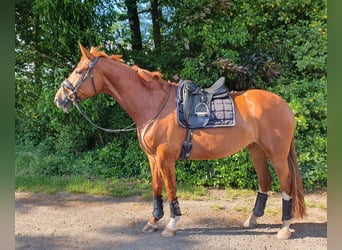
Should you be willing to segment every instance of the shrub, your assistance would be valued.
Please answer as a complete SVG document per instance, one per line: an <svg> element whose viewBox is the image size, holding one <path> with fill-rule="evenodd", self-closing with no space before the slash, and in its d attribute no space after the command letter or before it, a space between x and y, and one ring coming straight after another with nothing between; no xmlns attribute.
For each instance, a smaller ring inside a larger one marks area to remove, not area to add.
<svg viewBox="0 0 342 250"><path fill-rule="evenodd" d="M296 147L300 169L302 174L304 186L307 189L312 189L326 187L327 183L327 88L326 79L323 78L319 80L310 80L295 81L287 86L280 85L271 89L275 92L280 94L283 98L287 100L296 117L296 132L295 130Z"/></svg>

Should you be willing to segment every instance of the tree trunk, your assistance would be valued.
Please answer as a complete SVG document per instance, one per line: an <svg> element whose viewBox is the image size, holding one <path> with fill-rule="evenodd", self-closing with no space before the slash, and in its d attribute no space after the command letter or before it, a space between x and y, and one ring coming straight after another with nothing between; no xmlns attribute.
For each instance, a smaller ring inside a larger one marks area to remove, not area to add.
<svg viewBox="0 0 342 250"><path fill-rule="evenodd" d="M161 47L161 35L160 22L161 14L159 10L159 4L158 0L150 0L151 6L151 12L153 28L153 36L155 48L160 49Z"/></svg>
<svg viewBox="0 0 342 250"><path fill-rule="evenodd" d="M132 49L137 51L138 50L142 50L142 39L140 29L140 23L137 8L137 1L135 0L125 0L125 4L127 8L127 12L131 31L131 37Z"/></svg>

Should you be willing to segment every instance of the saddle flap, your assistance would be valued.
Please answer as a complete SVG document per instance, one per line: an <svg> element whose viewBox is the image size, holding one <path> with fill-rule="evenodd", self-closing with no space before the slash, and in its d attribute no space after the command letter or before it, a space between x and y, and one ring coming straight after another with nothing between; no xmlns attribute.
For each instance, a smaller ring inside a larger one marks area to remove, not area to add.
<svg viewBox="0 0 342 250"><path fill-rule="evenodd" d="M234 126L235 122L234 117L234 110L228 87L225 84L225 78L221 76L210 88L202 88L197 84L188 80L184 80L180 82L176 97L177 107L177 116L182 126L192 128L198 128L222 126Z"/></svg>
<svg viewBox="0 0 342 250"><path fill-rule="evenodd" d="M196 94L200 91L200 87L198 85L191 81L187 80L183 81L184 86L184 90L187 91L191 94Z"/></svg>

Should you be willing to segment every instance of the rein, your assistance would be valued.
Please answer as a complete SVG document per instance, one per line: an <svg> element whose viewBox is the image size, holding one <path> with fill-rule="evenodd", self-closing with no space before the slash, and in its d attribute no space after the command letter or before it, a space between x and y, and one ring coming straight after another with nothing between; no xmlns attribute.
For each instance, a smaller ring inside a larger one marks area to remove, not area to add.
<svg viewBox="0 0 342 250"><path fill-rule="evenodd" d="M137 129L138 128L130 128L135 124L133 123L127 127L123 129L110 129L104 128L94 123L91 119L86 113L80 104L79 101L74 101L73 103L77 108L84 118L92 125L98 129L99 129L106 132L111 133L120 132L124 132L133 131Z"/></svg>
<svg viewBox="0 0 342 250"><path fill-rule="evenodd" d="M110 129L104 128L94 123L81 106L78 100L74 101L73 102L73 103L77 108L82 115L90 124L99 129L106 132L110 133L125 132L134 131L138 129L142 128L154 121L159 115L165 107L168 102L170 95L172 86L170 83L168 94L163 103L159 111L149 120L143 124L138 127L132 128L132 125L133 127L135 123L134 122L130 125L125 128L121 129Z"/></svg>
<svg viewBox="0 0 342 250"><path fill-rule="evenodd" d="M145 123L138 127L132 128L133 127L135 123L133 122L132 124L125 128L121 129L110 129L104 128L94 123L91 119L86 113L85 111L80 104L80 99L77 95L77 91L82 85L89 74L91 75L91 82L95 93L96 95L96 91L94 79L92 72L96 63L97 63L99 58L97 56L90 64L88 69L86 73L85 72L77 83L75 88L67 79L62 82L62 85L63 91L65 88L71 90L71 94L68 94L64 91L64 94L68 100L72 102L77 108L82 115L90 124L99 129L106 132L110 133L125 132L134 131L138 129L142 128L147 125L154 121L159 115L162 111L168 102L170 95L172 86L170 83L168 94L163 103L159 111L149 120Z"/></svg>

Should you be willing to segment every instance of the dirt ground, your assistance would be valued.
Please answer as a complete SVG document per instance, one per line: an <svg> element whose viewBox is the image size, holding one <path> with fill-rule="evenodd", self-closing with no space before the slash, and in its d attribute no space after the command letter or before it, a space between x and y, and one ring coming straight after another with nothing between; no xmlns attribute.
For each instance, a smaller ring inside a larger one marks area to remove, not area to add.
<svg viewBox="0 0 342 250"><path fill-rule="evenodd" d="M294 231L290 240L278 240L275 235L280 227L281 209L281 196L277 193L271 194L267 204L265 215L257 221L260 223L256 229L246 229L241 226L254 205L255 195L241 196L229 198L224 190L211 190L212 196L199 200L179 200L183 215L178 223L178 232L174 238L163 238L160 234L169 219L169 208L167 202L164 202L165 217L160 221L160 228L157 232L150 234L143 234L142 229L151 215L152 207L152 201L143 201L140 197L118 198L60 193L52 195L28 193L15 193L15 239L16 249L130 249L240 249L301 249L327 249L327 193L323 192L307 194L305 198L308 206L308 216L302 220L294 220L290 230Z"/></svg>

